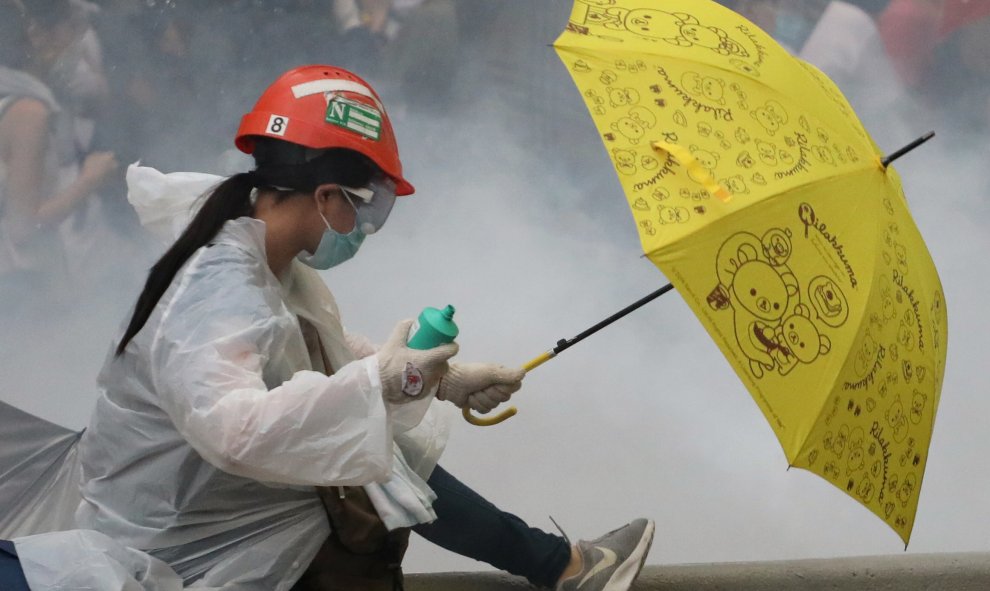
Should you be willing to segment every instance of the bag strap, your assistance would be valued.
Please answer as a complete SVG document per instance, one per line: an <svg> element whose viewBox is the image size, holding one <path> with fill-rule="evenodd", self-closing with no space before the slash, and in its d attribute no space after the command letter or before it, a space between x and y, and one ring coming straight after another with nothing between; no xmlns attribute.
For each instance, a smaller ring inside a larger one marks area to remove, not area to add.
<svg viewBox="0 0 990 591"><path fill-rule="evenodd" d="M307 348L311 347L318 352L323 365L322 373L331 377L335 372L321 338L318 330L314 324L301 316L296 316Z"/></svg>
<svg viewBox="0 0 990 591"><path fill-rule="evenodd" d="M335 372L322 341L319 335L318 331L316 331L316 337L317 343L319 347L319 351L323 361L326 375L330 376L334 374Z"/></svg>
<svg viewBox="0 0 990 591"><path fill-rule="evenodd" d="M401 567L411 530L406 528L388 532L363 487L359 486L339 486L335 487L316 487L331 525L330 535L293 591L305 591L329 589L344 591L404 591L404 578ZM307 346L318 352L326 375L333 375L334 370L316 325L301 317L297 317Z"/></svg>

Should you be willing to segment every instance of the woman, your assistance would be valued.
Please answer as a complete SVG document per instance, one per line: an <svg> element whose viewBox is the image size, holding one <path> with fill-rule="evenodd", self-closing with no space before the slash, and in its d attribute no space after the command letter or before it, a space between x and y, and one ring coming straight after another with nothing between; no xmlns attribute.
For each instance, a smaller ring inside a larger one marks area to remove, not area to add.
<svg viewBox="0 0 990 591"><path fill-rule="evenodd" d="M341 589L390 588L401 580L397 567L409 527L453 551L484 560L548 586L583 572L567 584L576 585L592 570L586 589L601 589L609 578L631 585L652 539L653 524L642 520L597 542L598 549L537 531L497 509L435 465L440 450L434 397L486 413L520 388L524 372L496 365L447 363L457 350L455 343L420 352L406 347L411 321L400 322L385 345L378 350L343 332L334 300L316 272L349 260L368 235L382 228L397 195L411 195L414 187L403 177L392 128L377 94L359 77L333 66L308 66L289 71L272 84L242 121L235 145L254 156L257 169L228 178L214 189L179 238L153 268L129 322L100 375L101 397L80 446L84 481L77 522L167 562L189 585L246 589L330 588ZM605 555L608 568L596 564Z"/></svg>

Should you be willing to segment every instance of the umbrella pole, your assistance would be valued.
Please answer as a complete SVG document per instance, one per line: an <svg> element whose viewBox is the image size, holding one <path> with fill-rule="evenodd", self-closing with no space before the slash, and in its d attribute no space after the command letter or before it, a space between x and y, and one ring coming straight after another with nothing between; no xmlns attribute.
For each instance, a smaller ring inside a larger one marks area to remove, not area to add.
<svg viewBox="0 0 990 591"><path fill-rule="evenodd" d="M523 369L528 372L551 359L561 352L581 341L673 289L673 284L668 284L649 294L589 328L570 339L560 339L554 348L545 352L523 365ZM470 423L477 426L489 426L497 424L515 415L517 411L516 407L511 407L491 418L483 418L472 415L469 408L464 408L462 413L465 419Z"/></svg>
<svg viewBox="0 0 990 591"><path fill-rule="evenodd" d="M566 349L581 341L653 300L673 289L673 284L668 284L664 286L605 319L570 339L563 339L559 340L554 348L549 353L553 353L547 358L532 366L533 368ZM527 371L532 368L524 366Z"/></svg>
<svg viewBox="0 0 990 591"><path fill-rule="evenodd" d="M930 131L907 145L881 159L881 163L884 169L888 167L890 163L911 151L934 137L936 132Z"/></svg>

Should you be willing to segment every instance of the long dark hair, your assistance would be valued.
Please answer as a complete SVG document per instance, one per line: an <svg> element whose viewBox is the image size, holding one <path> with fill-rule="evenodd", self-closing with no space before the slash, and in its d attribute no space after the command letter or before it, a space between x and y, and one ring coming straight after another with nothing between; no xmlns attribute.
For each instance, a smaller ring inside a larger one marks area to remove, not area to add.
<svg viewBox="0 0 990 591"><path fill-rule="evenodd" d="M227 221L254 214L254 207L251 202L251 191L256 188L276 187L282 189L276 194L278 199L286 199L300 192L309 192L322 184L333 183L357 187L364 186L378 170L377 166L360 153L344 149L313 151L294 144L267 139L258 141L254 155L257 166L256 170L231 176L216 186L178 239L152 267L138 300L127 328L116 349L116 356L121 356L128 344L143 327L180 269L196 251L211 242Z"/></svg>

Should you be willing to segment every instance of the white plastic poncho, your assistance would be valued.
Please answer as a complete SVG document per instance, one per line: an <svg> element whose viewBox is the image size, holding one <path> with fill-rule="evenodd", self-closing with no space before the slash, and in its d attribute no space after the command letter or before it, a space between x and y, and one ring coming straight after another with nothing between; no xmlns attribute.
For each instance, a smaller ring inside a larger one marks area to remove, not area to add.
<svg viewBox="0 0 990 591"><path fill-rule="evenodd" d="M340 323L335 301L316 272L296 262L281 282L270 271L264 253L264 222L244 217L227 223L212 243L196 252L179 272L142 329L119 358L110 355L98 379L102 394L78 450L83 472L82 501L76 515L78 527L97 530L130 547L141 549L169 564L189 586L287 590L304 571L330 531L314 486L363 485L389 528L430 521L436 517L429 505L435 497L424 481L441 454L448 427L442 411L429 399L393 408L383 401L375 355L358 360ZM190 204L198 192L174 191L173 181L189 178L132 166L127 173L132 199L142 200L145 211L183 200ZM315 328L334 373L329 377L312 369L320 357L307 347L299 319ZM201 175L211 186L221 179Z"/></svg>
<svg viewBox="0 0 990 591"><path fill-rule="evenodd" d="M142 552L126 547L95 531L71 530L18 538L15 543L20 563L31 591L181 591L183 587L182 579L164 563Z"/></svg>

